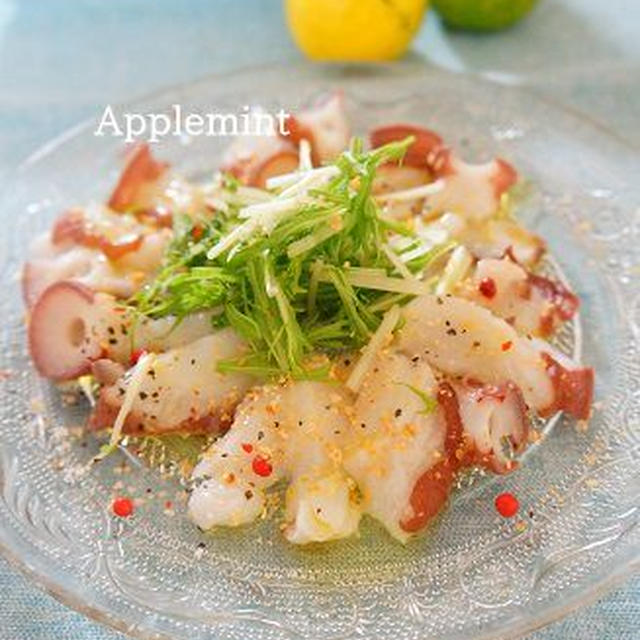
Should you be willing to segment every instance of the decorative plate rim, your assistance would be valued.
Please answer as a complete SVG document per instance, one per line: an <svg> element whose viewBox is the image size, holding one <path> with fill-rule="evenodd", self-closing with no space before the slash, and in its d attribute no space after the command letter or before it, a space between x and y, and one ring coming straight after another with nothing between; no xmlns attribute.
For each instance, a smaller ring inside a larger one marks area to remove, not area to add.
<svg viewBox="0 0 640 640"><path fill-rule="evenodd" d="M422 75L461 76L479 86L497 85L525 95L597 130L628 150L637 153L640 148L623 138L601 121L545 94L533 87L522 84L502 83L486 74L449 72L423 62L408 61L394 64L316 65L314 71L320 80L326 69L331 73L347 70L359 72L364 69L396 75ZM90 619L114 630L142 640L172 639L164 633L128 623L99 604L88 605L71 589L64 586L23 558L18 551L6 542L0 529L0 553L13 568L21 572L33 586ZM589 606L640 571L640 550L628 560L610 573L600 573L595 581L577 593L563 599L558 605L521 620L500 636L515 640L562 618L582 607ZM246 66L231 71L208 74L192 81L165 86L132 99L114 104L114 108L123 109L155 100L176 92L189 90L226 77L242 75L248 77L261 71L288 71L308 72L310 68L302 63L292 64L270 64ZM95 122L95 117L88 117L60 133L41 145L6 174L7 182L54 153L66 144L82 136ZM477 636L477 640L483 640L496 636L492 630ZM331 74L323 78L331 81Z"/></svg>
<svg viewBox="0 0 640 640"><path fill-rule="evenodd" d="M98 606L89 606L81 601L71 590L63 587L31 567L0 538L0 554L12 568L16 569L36 588L69 608L106 627L139 640L175 640L171 637L161 632L147 630L143 628L132 628L123 620L115 617L105 608ZM589 590L575 596L565 603L547 611L545 615L536 619L526 620L501 637L505 640L520 640L527 635L548 625L559 621L580 609L590 606L640 572L640 554L626 566L624 570L612 573L593 585ZM496 636L490 633L476 636L474 640L487 640Z"/></svg>

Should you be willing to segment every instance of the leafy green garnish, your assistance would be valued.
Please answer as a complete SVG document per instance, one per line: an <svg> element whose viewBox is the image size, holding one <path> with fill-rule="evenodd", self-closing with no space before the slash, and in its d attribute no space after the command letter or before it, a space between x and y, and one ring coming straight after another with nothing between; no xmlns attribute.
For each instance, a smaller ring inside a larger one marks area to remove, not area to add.
<svg viewBox="0 0 640 640"><path fill-rule="evenodd" d="M130 302L140 314L151 317L175 316L178 320L192 312L219 309L212 321L216 327L230 326L250 344L251 352L243 361L221 363L221 370L244 370L268 377L286 374L298 378L317 377L322 369L310 364L311 355L332 350L360 348L377 329L383 315L392 305L410 300L417 287L385 289L384 282L401 282L387 243L391 235L400 235L415 247L424 243L407 225L383 219L372 191L377 168L384 163L401 161L413 138L365 152L360 139L354 139L351 145L325 173L331 178L308 189L296 191L295 185L280 197L272 193L262 202L241 210L242 185L227 177L220 186L233 194L227 211L195 221L185 216L175 220L175 237L167 253L164 265L156 279ZM404 277L422 273L426 265L451 249L447 247L427 247L422 255L405 263ZM366 285L370 275L378 283L374 288ZM392 249L401 261L403 251Z"/></svg>
<svg viewBox="0 0 640 640"><path fill-rule="evenodd" d="M428 415L432 413L437 408L438 404L437 399L430 395L424 391L412 385L406 383L398 382L398 384L407 388L412 392L419 397L425 407L417 413L424 415Z"/></svg>
<svg viewBox="0 0 640 640"><path fill-rule="evenodd" d="M104 443L99 447L99 451L94 457L92 461L94 463L100 462L115 452L118 448L118 444Z"/></svg>

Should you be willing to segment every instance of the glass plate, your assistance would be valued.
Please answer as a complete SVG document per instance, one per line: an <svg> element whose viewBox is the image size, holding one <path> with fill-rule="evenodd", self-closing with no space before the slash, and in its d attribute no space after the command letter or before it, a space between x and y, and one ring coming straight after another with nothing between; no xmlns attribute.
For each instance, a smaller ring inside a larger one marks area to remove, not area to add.
<svg viewBox="0 0 640 640"><path fill-rule="evenodd" d="M404 547L394 542L371 521L362 526L362 537L316 548L295 548L282 541L276 518L239 530L202 534L185 519L179 484L153 470L127 471L125 454L118 454L87 474L80 469L98 449L92 437L74 437L87 408L65 405L56 389L35 375L26 352L18 274L28 240L66 206L106 196L120 168L121 143L116 139L93 137L94 122L83 124L35 154L14 174L0 207L2 272L0 367L12 374L0 384L0 540L4 552L39 584L74 608L138 637L254 639L452 639L516 637L592 599L640 565L640 368L639 205L637 153L596 124L528 93L416 65L370 68L265 68L215 77L157 94L125 109L138 112L160 112L179 102L185 110L237 111L245 103L292 110L327 88L343 87L357 133L376 123L407 119L434 128L472 160L504 155L531 181L531 195L521 215L548 240L553 255L582 299L582 344L572 343L597 370L596 409L587 433L562 420L528 456L523 468L506 477L483 478L457 493L450 507L428 534ZM159 144L158 153L189 176L201 176L213 168L226 140L171 138ZM515 492L522 502L521 517L504 522L494 513L493 496L504 489ZM112 519L108 507L115 491L145 499L133 519Z"/></svg>

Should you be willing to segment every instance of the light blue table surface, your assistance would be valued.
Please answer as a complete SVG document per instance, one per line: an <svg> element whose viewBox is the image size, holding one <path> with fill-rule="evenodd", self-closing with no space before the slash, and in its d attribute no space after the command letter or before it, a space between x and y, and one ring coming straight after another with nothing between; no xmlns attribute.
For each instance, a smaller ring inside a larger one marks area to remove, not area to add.
<svg viewBox="0 0 640 640"><path fill-rule="evenodd" d="M47 140L82 119L100 113L105 104L126 100L168 85L187 82L210 73L266 62L298 62L302 59L287 34L279 1L271 0L0 0L0 187L11 189L5 173ZM414 45L412 56L425 58L430 63L456 71L474 71L509 83L529 85L607 125L615 134L640 147L640 0L542 0L535 12L515 29L485 37L445 31L434 14L429 14ZM0 558L0 638L10 640L113 640L125 637L80 616L38 590ZM640 640L640 579L636 578L591 606L529 636L527 640Z"/></svg>

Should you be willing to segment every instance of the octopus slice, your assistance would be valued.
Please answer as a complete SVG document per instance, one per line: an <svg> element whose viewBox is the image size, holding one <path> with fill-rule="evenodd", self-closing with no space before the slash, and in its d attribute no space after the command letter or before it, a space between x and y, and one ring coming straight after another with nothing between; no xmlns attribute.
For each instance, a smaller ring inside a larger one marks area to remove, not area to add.
<svg viewBox="0 0 640 640"><path fill-rule="evenodd" d="M177 347L207 335L211 332L211 315L204 313L193 314L177 322L175 318L169 317L159 319L137 318L131 310L118 304L114 297L104 293L98 293L81 283L73 281L61 281L53 284L39 297L31 312L28 331L30 352L35 365L41 375L58 381L72 379L90 372L92 361L100 359L108 359L128 365L133 352L139 349L161 351Z"/></svg>
<svg viewBox="0 0 640 640"><path fill-rule="evenodd" d="M410 136L416 139L409 147L403 159L403 164L413 168L426 170L432 176L432 169L427 160L433 151L440 148L444 144L442 138L436 133L426 128L409 124L398 123L381 126L370 131L369 138L371 147L376 148L394 142L403 140Z"/></svg>
<svg viewBox="0 0 640 640"><path fill-rule="evenodd" d="M303 138L311 144L312 161L315 167L333 160L349 146L350 128L344 102L344 94L338 90L327 95L307 109L303 110L288 119L289 134L288 139L298 146Z"/></svg>
<svg viewBox="0 0 640 640"><path fill-rule="evenodd" d="M484 220L497 212L502 195L517 181L518 177L516 170L504 160L498 158L482 164L470 164L462 160L449 148L444 145L441 138L435 133L427 129L410 125L396 124L372 130L370 140L373 148L387 143L404 139L411 134L415 139L405 155L405 163L411 167L427 169L432 179L443 179L443 188L425 198L424 206L431 212L443 213L449 211L460 214L466 218L477 221Z"/></svg>
<svg viewBox="0 0 640 640"><path fill-rule="evenodd" d="M187 344L155 355L138 388L133 403L124 423L124 432L134 434L180 432L218 432L228 427L232 420L235 407L252 384L251 377L237 373L223 374L216 369L219 361L240 357L247 347L230 328L205 336ZM112 384L103 387L89 421L89 427L98 430L111 427L120 411L136 366Z"/></svg>
<svg viewBox="0 0 640 640"><path fill-rule="evenodd" d="M436 401L438 384L429 365L423 359L413 360L403 354L393 352L377 358L364 382L354 405L353 421L354 437L345 450L344 464L346 470L357 482L361 493L364 511L382 523L392 536L404 542L410 536L401 523L415 517L415 506L412 496L415 485L427 471L438 464L445 457L446 423Z"/></svg>
<svg viewBox="0 0 640 640"><path fill-rule="evenodd" d="M512 326L486 309L470 301L455 297L430 295L417 298L403 309L405 324L398 337L398 348L411 356L424 356L430 364L449 375L467 377L481 382L499 385L511 381L520 389L527 404L544 418L561 409L579 419L588 419L593 391L593 369L582 367L561 354L546 342L520 336Z"/></svg>
<svg viewBox="0 0 640 640"><path fill-rule="evenodd" d="M571 319L575 314L579 305L579 299L560 283L540 275L530 273L506 255L503 259L483 259L478 262L471 278L461 289L460 295L489 309L496 315L508 321L519 333L545 337L552 335L562 323Z"/></svg>
<svg viewBox="0 0 640 640"><path fill-rule="evenodd" d="M57 281L74 280L88 286L94 290L109 293L121 298L130 297L160 266L167 246L173 235L170 229L140 224L132 216L111 213L101 208L92 208L90 212L85 210L73 209L62 214L55 223L52 232L43 234L34 240L29 250L29 257L23 269L22 278L23 295L28 307L32 307L45 289Z"/></svg>
<svg viewBox="0 0 640 640"><path fill-rule="evenodd" d="M518 387L510 381L501 385L481 384L469 381L465 382L454 382L450 385L457 397L463 432L467 445L466 464L478 464L496 473L507 473L515 468L514 457L523 452L526 447L530 424L525 402Z"/></svg>
<svg viewBox="0 0 640 640"><path fill-rule="evenodd" d="M132 147L128 154L125 167L108 201L108 206L113 210L119 212L125 212L135 208L141 208L147 206L149 193L157 189L157 184L166 174L168 165L154 159L147 144L141 143Z"/></svg>
<svg viewBox="0 0 640 640"><path fill-rule="evenodd" d="M286 493L284 535L290 542L302 544L346 537L356 532L361 513L354 482L346 475L341 466L341 444L349 437L348 402L345 392L335 385L316 382L293 382L282 386L267 386L251 391L238 408L231 429L208 450L193 472L194 488L189 501L189 513L194 522L204 529L219 525L234 526L251 522L262 513L266 502L265 490L283 478L290 482Z"/></svg>

